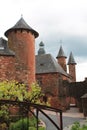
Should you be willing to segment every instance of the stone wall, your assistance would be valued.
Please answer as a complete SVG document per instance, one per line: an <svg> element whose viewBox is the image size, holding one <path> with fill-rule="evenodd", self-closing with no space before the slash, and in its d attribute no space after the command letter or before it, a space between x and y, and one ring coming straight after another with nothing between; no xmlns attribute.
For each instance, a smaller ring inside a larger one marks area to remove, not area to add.
<svg viewBox="0 0 87 130"><path fill-rule="evenodd" d="M39 81L42 88L42 91L44 91L44 93L50 93L52 95L58 95L58 74L54 73L51 73L47 74L39 74L41 75L37 74L36 75L36 80Z"/></svg>
<svg viewBox="0 0 87 130"><path fill-rule="evenodd" d="M42 92L44 92L48 99L48 101L50 97L50 103L52 107L58 108L64 110L69 106L67 106L68 104L66 98L67 94L66 96L66 90L67 92L66 87L66 85L64 88L64 84L62 78L59 73L51 73L47 74L37 74L36 76L37 82L38 80L42 89Z"/></svg>
<svg viewBox="0 0 87 130"><path fill-rule="evenodd" d="M76 82L76 70L75 65L71 64L69 66L69 73L72 78L72 82Z"/></svg>
<svg viewBox="0 0 87 130"><path fill-rule="evenodd" d="M66 59L65 57L61 57L57 59L58 61L58 62L64 70L66 72L67 72Z"/></svg>
<svg viewBox="0 0 87 130"><path fill-rule="evenodd" d="M15 57L13 56L0 56L0 81L7 80L11 80L15 79L15 63L14 65L15 61Z"/></svg>
<svg viewBox="0 0 87 130"><path fill-rule="evenodd" d="M35 81L35 47L34 42L35 44L35 39L34 35L30 32L28 32L24 30L21 30L17 31L13 31L9 33L8 38L8 42L9 48L15 52L15 56L16 60L15 62L16 76L16 80L24 82L28 84L30 84Z"/></svg>

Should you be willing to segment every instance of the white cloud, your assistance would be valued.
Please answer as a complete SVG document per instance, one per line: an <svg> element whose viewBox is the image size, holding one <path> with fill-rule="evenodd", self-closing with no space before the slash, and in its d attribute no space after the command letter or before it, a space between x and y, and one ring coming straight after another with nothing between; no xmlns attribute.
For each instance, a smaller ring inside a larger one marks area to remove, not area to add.
<svg viewBox="0 0 87 130"><path fill-rule="evenodd" d="M84 80L87 76L87 62L83 62L85 63L79 63L76 68L76 76L77 78L76 77L77 81L83 81L84 81Z"/></svg>

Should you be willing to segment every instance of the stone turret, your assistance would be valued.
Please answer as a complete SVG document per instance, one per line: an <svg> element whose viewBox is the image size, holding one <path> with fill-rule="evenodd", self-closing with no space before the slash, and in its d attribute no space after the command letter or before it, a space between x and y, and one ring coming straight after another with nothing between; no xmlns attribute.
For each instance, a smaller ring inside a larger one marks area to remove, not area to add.
<svg viewBox="0 0 87 130"><path fill-rule="evenodd" d="M22 81L28 84L30 84L34 82L35 82L35 44L34 46L35 42L35 37L36 39L39 35L38 32L37 32L28 25L23 18L22 16L19 21L11 28L6 31L5 34L5 35L8 39L8 44L12 51L13 50L15 53L15 59L16 57L15 66L16 72L15 77L16 75L16 81L17 79L20 83Z"/></svg>
<svg viewBox="0 0 87 130"><path fill-rule="evenodd" d="M68 62L69 70L69 74L70 74L72 78L72 82L76 82L76 66L75 68L76 64L76 63L73 56L72 52L71 51Z"/></svg>
<svg viewBox="0 0 87 130"><path fill-rule="evenodd" d="M39 45L38 55L40 55L45 54L44 45L45 44L41 41Z"/></svg>
<svg viewBox="0 0 87 130"><path fill-rule="evenodd" d="M65 71L67 72L66 59L68 57L66 57L62 47L61 45L57 56L58 57L56 57L58 62Z"/></svg>

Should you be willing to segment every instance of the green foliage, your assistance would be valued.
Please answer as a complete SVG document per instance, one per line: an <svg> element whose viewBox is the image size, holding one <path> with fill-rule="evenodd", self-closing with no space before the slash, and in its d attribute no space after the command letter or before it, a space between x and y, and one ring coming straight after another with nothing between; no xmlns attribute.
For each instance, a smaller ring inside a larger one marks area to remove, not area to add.
<svg viewBox="0 0 87 130"><path fill-rule="evenodd" d="M2 105L1 107L0 105L0 122L3 122L4 120L4 122L9 119L9 114L8 107L6 105Z"/></svg>
<svg viewBox="0 0 87 130"><path fill-rule="evenodd" d="M29 130L36 130L36 128L34 127L29 127ZM45 128L43 127L39 127L39 130L45 130Z"/></svg>
<svg viewBox="0 0 87 130"><path fill-rule="evenodd" d="M13 80L14 81L6 81L0 82L0 99L14 100L23 101L27 100L33 102L37 102L37 101L42 94L41 93L41 87L36 83L32 84L30 90L31 91L27 91L28 89L25 84L21 84Z"/></svg>
<svg viewBox="0 0 87 130"><path fill-rule="evenodd" d="M41 93L41 88L37 83L33 83L31 87L31 89L28 94L28 95L30 102L35 103L41 104L39 103L42 103L40 101L40 97L43 96L42 91Z"/></svg>
<svg viewBox="0 0 87 130"><path fill-rule="evenodd" d="M19 84L18 82L14 81L2 81L4 82L0 82L0 99L14 100L16 100L23 101L26 97L27 99L26 95L27 96L26 86L23 84Z"/></svg>
<svg viewBox="0 0 87 130"><path fill-rule="evenodd" d="M10 128L9 126L9 130L22 130L20 129L25 128L25 130L27 130L27 120L25 118L24 120L20 120L15 123L11 123Z"/></svg>
<svg viewBox="0 0 87 130"><path fill-rule="evenodd" d="M87 125L82 125L81 127L79 122L76 122L72 125L71 130L87 130Z"/></svg>
<svg viewBox="0 0 87 130"><path fill-rule="evenodd" d="M32 117L28 120L27 118L21 119L18 121L14 123L11 123L10 128L9 126L9 130L20 130L24 128L24 130L28 130L27 129L28 126L29 130L36 130L36 119L33 117ZM44 130L44 128L43 127L39 127L39 130ZM29 120L29 124L28 122Z"/></svg>
<svg viewBox="0 0 87 130"><path fill-rule="evenodd" d="M9 100L24 101L28 101L34 103L40 103L40 97L42 96L41 89L37 83L32 84L30 89L28 90L27 86L25 84L21 84L13 80L14 81L6 81L0 82L0 99L3 100ZM9 118L9 110L8 112L9 108L9 105L1 105L0 108L0 119L4 118L2 119L4 120L6 119Z"/></svg>

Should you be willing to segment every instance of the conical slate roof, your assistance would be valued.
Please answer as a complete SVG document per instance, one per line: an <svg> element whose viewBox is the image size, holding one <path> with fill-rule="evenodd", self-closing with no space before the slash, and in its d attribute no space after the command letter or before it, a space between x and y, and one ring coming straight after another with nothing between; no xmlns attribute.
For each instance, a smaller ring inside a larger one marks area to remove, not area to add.
<svg viewBox="0 0 87 130"><path fill-rule="evenodd" d="M1 37L0 40L0 55L3 56L15 56L15 53L11 50L9 49L7 41Z"/></svg>
<svg viewBox="0 0 87 130"><path fill-rule="evenodd" d="M72 64L76 64L76 63L73 56L72 52L71 52L69 57L68 64L68 65Z"/></svg>
<svg viewBox="0 0 87 130"><path fill-rule="evenodd" d="M11 28L9 29L5 32L5 36L8 37L8 34L10 31L19 30L23 29L24 30L30 31L34 34L35 38L39 36L39 33L37 32L28 25L23 18L22 16L19 21Z"/></svg>
<svg viewBox="0 0 87 130"><path fill-rule="evenodd" d="M41 46L44 47L44 43L41 41L39 45L41 48Z"/></svg>
<svg viewBox="0 0 87 130"><path fill-rule="evenodd" d="M67 58L65 55L65 54L61 45L58 53L58 54L56 58L59 58L63 57Z"/></svg>
<svg viewBox="0 0 87 130"><path fill-rule="evenodd" d="M39 45L38 55L40 55L45 54L44 45L45 44L41 41Z"/></svg>

